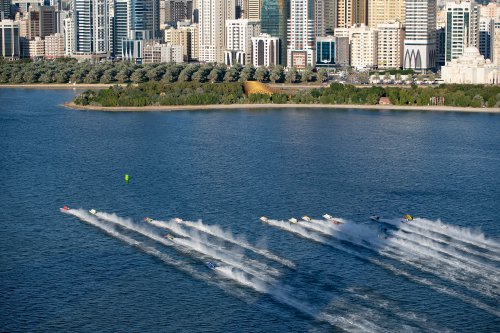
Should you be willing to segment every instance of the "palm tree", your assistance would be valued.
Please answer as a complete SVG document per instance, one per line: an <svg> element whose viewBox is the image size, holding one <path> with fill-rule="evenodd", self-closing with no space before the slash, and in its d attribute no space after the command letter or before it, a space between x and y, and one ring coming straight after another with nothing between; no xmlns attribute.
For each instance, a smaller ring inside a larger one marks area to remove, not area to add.
<svg viewBox="0 0 500 333"><path fill-rule="evenodd" d="M297 70L295 67L291 67L286 74L286 81L290 83L294 83L298 81L299 77L299 75Z"/></svg>
<svg viewBox="0 0 500 333"><path fill-rule="evenodd" d="M284 77L284 70L283 66L279 65L278 65L273 68L272 68L269 79L274 83L281 82L283 81Z"/></svg>
<svg viewBox="0 0 500 333"><path fill-rule="evenodd" d="M317 81L322 83L326 81L328 73L327 73L326 69L322 68L318 70L317 75Z"/></svg>
<svg viewBox="0 0 500 333"><path fill-rule="evenodd" d="M302 80L306 82L310 82L312 79L313 74L313 70L312 67L308 66L302 71Z"/></svg>
<svg viewBox="0 0 500 333"><path fill-rule="evenodd" d="M259 67L255 72L255 79L260 82L264 82L267 81L269 74L268 70L264 67Z"/></svg>

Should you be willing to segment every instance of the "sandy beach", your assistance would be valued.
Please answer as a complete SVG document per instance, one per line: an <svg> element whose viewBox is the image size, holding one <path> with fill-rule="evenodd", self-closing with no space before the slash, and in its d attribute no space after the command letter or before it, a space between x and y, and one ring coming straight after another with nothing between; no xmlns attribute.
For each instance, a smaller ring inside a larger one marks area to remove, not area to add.
<svg viewBox="0 0 500 333"><path fill-rule="evenodd" d="M65 107L73 109L112 112L155 112L182 111L217 110L244 109L271 109L292 108L325 109L356 109L379 110L419 111L459 112L494 113L500 113L500 108L479 108L463 107L441 106L407 106L385 105L358 105L338 104L334 105L322 104L235 104L195 105L173 106L156 106L134 107L117 107L85 106L77 105L72 102L64 103Z"/></svg>

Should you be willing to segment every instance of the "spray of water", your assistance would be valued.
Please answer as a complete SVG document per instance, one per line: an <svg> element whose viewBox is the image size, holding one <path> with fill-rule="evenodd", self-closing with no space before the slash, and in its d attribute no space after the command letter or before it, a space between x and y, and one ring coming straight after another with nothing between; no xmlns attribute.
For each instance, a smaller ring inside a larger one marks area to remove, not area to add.
<svg viewBox="0 0 500 333"><path fill-rule="evenodd" d="M357 320L353 320L340 316L323 313L301 301L289 296L289 287L278 285L272 285L255 276L249 276L245 273L233 267L225 265L221 265L214 270L219 274L241 285L251 288L260 293L264 293L268 294L281 303L291 307L317 320L323 321L349 332L384 332L381 328L363 318L357 317ZM62 212L76 217L83 221L100 229L105 233L160 259L165 263L174 267L208 283L214 283L207 274L201 274L185 263L174 259L152 247L147 246L140 242L119 232L109 225L102 222L99 219L117 224L127 229L132 230L159 242L165 245L169 243L162 238L156 236L150 237L146 234L150 232L147 228L135 226L131 220L126 219L122 219L113 214L101 213L96 214L98 219L82 209L76 210L61 210ZM220 283L216 283L219 287L224 285Z"/></svg>
<svg viewBox="0 0 500 333"><path fill-rule="evenodd" d="M435 275L440 278L445 278L453 282L464 286L469 289L480 293L489 297L497 297L498 293L496 268L479 264L481 267L466 260L460 260L455 257L451 256L452 252L445 250L448 254L444 257L441 252L428 247L421 243L411 234L400 235L392 233L392 237L382 240L377 235L377 229L368 226L355 223L348 223L340 225L328 224L324 222L313 223L303 222L298 223L305 228L317 231L325 235L331 236L343 241L347 241L412 266L425 272ZM493 274L483 274L490 271Z"/></svg>
<svg viewBox="0 0 500 333"><path fill-rule="evenodd" d="M269 276L263 271L259 271L259 269L250 265L249 262L242 263L238 258L236 258L229 252L218 251L194 239L182 238L175 238L172 240L168 240L158 235L144 225L139 225L133 222L132 220L119 217L115 214L110 214L102 212L97 212L96 216L101 219L121 226L139 233L147 237L166 245L177 245L176 248L184 252L190 252L185 250L190 250L202 255L203 259L206 256L213 258L253 275L257 276L271 283L275 280Z"/></svg>
<svg viewBox="0 0 500 333"><path fill-rule="evenodd" d="M484 234L480 231L475 231L469 228L455 226L441 222L440 220L434 221L422 218L415 218L411 223L406 224L410 228L418 228L428 232L432 232L449 243L458 242L466 245L475 247L487 252L493 252L498 258L500 255L500 243L495 240L486 238ZM392 219L381 219L382 222L391 224L398 227L401 225L401 221Z"/></svg>
<svg viewBox="0 0 500 333"><path fill-rule="evenodd" d="M265 223L293 233L310 240L327 245L331 247L377 265L391 271L394 275L404 276L409 279L416 282L430 287L435 290L449 295L455 297L495 315L500 316L500 310L483 303L476 299L459 293L444 286L435 283L427 279L415 276L403 270L397 268L392 265L381 261L375 258L369 257L355 250L348 248L321 235L311 230L309 230L302 225L294 225L287 222L275 220L269 220ZM394 255L394 259L402 260ZM363 246L361 242L355 245ZM346 239L345 240L350 242L350 240ZM409 263L406 260L405 263Z"/></svg>
<svg viewBox="0 0 500 333"><path fill-rule="evenodd" d="M259 273L248 271L248 267L252 267L256 270L262 271L275 276L281 275L281 272L273 267L257 261L241 256L240 257L235 249L227 250L208 241L208 240L204 235L199 233L196 229L192 230L185 230L180 224L173 221L168 222L152 220L149 223L158 227L169 230L187 238L183 239L178 238L174 240L179 244L182 244L194 250L208 254L223 261L225 260L220 259L221 253L224 253L225 257L232 260L232 265L236 267L234 263L240 261L242 262L240 269L245 270L254 275ZM213 251L216 246L219 250Z"/></svg>
<svg viewBox="0 0 500 333"><path fill-rule="evenodd" d="M77 217L78 219L99 229L108 235L118 239L123 242L159 259L166 264L172 266L181 271L187 273L197 279L205 281L210 278L208 275L200 273L184 262L174 259L167 254L159 251L155 248L146 245L141 242L134 239L121 233L108 224L103 223L98 219L91 215L86 211L82 209L72 209L68 210L61 210L63 213Z"/></svg>
<svg viewBox="0 0 500 333"><path fill-rule="evenodd" d="M206 233L230 243L235 244L246 249L263 256L269 259L280 263L291 268L295 268L295 264L292 261L285 258L279 256L265 249L258 248L254 246L249 243L243 238L237 238L233 236L231 232L225 231L216 225L209 225L205 224L201 221L194 222L188 221L183 221L182 223L189 227L194 228L202 232Z"/></svg>
<svg viewBox="0 0 500 333"><path fill-rule="evenodd" d="M468 246L468 243L458 240L455 241L449 237L418 226L412 223L402 223L399 221L393 221L393 223L383 221L392 221L383 219L379 221L397 226L398 230L420 236L431 241L432 241L441 246L454 251L463 255L473 255L479 263L485 261L483 260L494 262L500 262L500 256L490 253L490 251L481 251L475 250L473 246Z"/></svg>

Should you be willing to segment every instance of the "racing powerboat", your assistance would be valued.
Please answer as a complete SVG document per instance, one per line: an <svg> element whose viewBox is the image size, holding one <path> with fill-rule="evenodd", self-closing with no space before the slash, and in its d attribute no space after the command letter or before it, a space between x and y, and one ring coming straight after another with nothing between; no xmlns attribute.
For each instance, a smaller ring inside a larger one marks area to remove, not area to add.
<svg viewBox="0 0 500 333"><path fill-rule="evenodd" d="M288 221L291 223L296 224L298 223L298 220L297 219L292 217L292 219L291 217Z"/></svg>
<svg viewBox="0 0 500 333"><path fill-rule="evenodd" d="M302 220L309 222L311 221L311 218L308 216L304 216L303 215Z"/></svg>
<svg viewBox="0 0 500 333"><path fill-rule="evenodd" d="M149 223L150 222L154 221L153 220L152 218L147 217L143 219L145 220L144 221Z"/></svg>
<svg viewBox="0 0 500 333"><path fill-rule="evenodd" d="M401 222L406 223L404 222L409 222L413 220L413 217L411 215L407 214L406 215L405 214L401 220Z"/></svg>
<svg viewBox="0 0 500 333"><path fill-rule="evenodd" d="M398 221L398 220L385 219L376 215L374 215L369 217L372 221L376 222L378 228L381 235L385 238L391 235L396 231L400 231L404 233L409 233L408 231L401 228L401 223L405 223L410 221L414 219L410 215L406 215Z"/></svg>
<svg viewBox="0 0 500 333"><path fill-rule="evenodd" d="M89 209L89 213L93 215L96 215L97 211L95 209L91 209L90 211Z"/></svg>
<svg viewBox="0 0 500 333"><path fill-rule="evenodd" d="M174 237L170 234L168 234L163 237L167 238L172 241L174 240Z"/></svg>
<svg viewBox="0 0 500 333"><path fill-rule="evenodd" d="M63 211L68 211L71 209L69 207L65 205L66 206L62 206L64 207L59 209L62 211L65 210Z"/></svg>
<svg viewBox="0 0 500 333"><path fill-rule="evenodd" d="M173 219L174 222L179 223L183 222L184 221L180 218L177 218L177 217Z"/></svg>
<svg viewBox="0 0 500 333"><path fill-rule="evenodd" d="M263 222L268 222L268 218L264 216L263 216L259 218L261 219L260 220Z"/></svg>
<svg viewBox="0 0 500 333"><path fill-rule="evenodd" d="M209 269L214 270L216 269L216 266L213 262L209 261L205 263L207 264L206 265Z"/></svg>
<svg viewBox="0 0 500 333"><path fill-rule="evenodd" d="M334 218L332 216L328 214L324 214L322 217L327 220L330 220Z"/></svg>
<svg viewBox="0 0 500 333"><path fill-rule="evenodd" d="M324 214L322 217L328 221L332 222L332 223L337 225L341 224L345 223L344 222L334 219L331 215L327 214Z"/></svg>

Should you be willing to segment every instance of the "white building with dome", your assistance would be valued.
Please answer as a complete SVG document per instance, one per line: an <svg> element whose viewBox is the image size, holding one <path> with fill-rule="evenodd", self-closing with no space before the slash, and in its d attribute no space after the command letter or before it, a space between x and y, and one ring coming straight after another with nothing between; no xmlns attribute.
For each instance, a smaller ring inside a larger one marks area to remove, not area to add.
<svg viewBox="0 0 500 333"><path fill-rule="evenodd" d="M479 50L475 47L468 47L464 49L463 55L446 63L446 66L441 67L441 78L445 83L464 84L489 84L500 85L500 67L494 65L490 59L484 59L484 55L480 55Z"/></svg>

